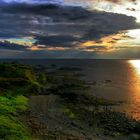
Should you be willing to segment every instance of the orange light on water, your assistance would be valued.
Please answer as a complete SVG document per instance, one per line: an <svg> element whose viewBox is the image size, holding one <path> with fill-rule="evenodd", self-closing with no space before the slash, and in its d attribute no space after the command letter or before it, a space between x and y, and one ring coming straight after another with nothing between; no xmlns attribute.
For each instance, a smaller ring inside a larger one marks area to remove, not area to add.
<svg viewBox="0 0 140 140"><path fill-rule="evenodd" d="M140 60L129 60L129 63L134 67L136 72L138 73L136 74L140 74Z"/></svg>
<svg viewBox="0 0 140 140"><path fill-rule="evenodd" d="M138 120L140 120L140 60L128 60L128 62L130 66L133 69L131 69L129 74L129 78L131 82L131 84L129 84L129 89L128 87L129 91L129 104L128 111L132 110L131 111L131 113L132 117Z"/></svg>

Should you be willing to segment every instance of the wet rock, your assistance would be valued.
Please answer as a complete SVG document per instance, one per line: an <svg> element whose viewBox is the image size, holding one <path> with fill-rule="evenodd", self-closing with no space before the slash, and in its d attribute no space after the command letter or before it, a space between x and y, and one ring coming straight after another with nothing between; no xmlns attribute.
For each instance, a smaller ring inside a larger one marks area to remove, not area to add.
<svg viewBox="0 0 140 140"><path fill-rule="evenodd" d="M105 80L105 83L111 83L113 81L109 80Z"/></svg>

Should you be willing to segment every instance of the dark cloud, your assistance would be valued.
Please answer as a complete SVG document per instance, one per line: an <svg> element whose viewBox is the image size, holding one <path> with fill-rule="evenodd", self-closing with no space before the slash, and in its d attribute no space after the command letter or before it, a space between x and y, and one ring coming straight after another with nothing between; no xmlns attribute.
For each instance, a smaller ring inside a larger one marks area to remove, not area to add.
<svg viewBox="0 0 140 140"><path fill-rule="evenodd" d="M74 45L74 44L78 42L79 39L75 37L67 35L66 36L64 35L55 35L51 36L36 36L35 40L36 38L38 41L34 44L38 45L38 44L51 46L58 47L64 47L62 46L70 47Z"/></svg>
<svg viewBox="0 0 140 140"><path fill-rule="evenodd" d="M68 7L66 8L53 5L30 6L21 4L22 5L17 4L19 5L11 5L7 6L7 5L0 8L0 37L14 37L31 36L35 34L40 34L45 35L49 33L58 33L58 34L63 32L65 35L65 33L69 34L69 32L78 32L77 35L80 31L80 27L82 31L83 29L81 27L84 27L88 25L80 25L79 26L80 22L84 22L84 24L86 24L86 20L90 15L91 13L79 7L78 8ZM75 14L72 13L74 12ZM61 27L61 31L60 30Z"/></svg>
<svg viewBox="0 0 140 140"><path fill-rule="evenodd" d="M91 39L95 39L97 40L101 38L102 37L113 34L118 33L120 31L131 29L139 28L140 26L135 22L135 18L133 17L129 17L121 14L107 13L101 13L97 16L96 17L96 22L97 22L96 26L93 25L91 29L83 36L83 39L86 39L84 38L91 40Z"/></svg>
<svg viewBox="0 0 140 140"><path fill-rule="evenodd" d="M77 49L76 51L77 44L85 41L92 40L99 41L102 37L117 33L123 30L135 29L140 27L136 22L134 17L127 17L129 16L114 13L110 13L97 11L90 11L86 9L79 7L65 6L51 5L53 4L47 5L38 5L16 4L9 4L0 6L0 38L19 38L33 36L37 41L34 45L44 45L42 49L46 47L46 48L51 47L69 47L71 50L55 51L35 51L27 50L28 46L24 46L20 45L12 44L8 42L4 42L4 44L1 44L1 49L19 50L26 51L19 54L21 55L15 55L18 57L33 57L64 57L64 58L69 57L78 57L87 56L87 57L91 55L91 53L83 52L83 50ZM95 55L96 57L96 52Z"/></svg>

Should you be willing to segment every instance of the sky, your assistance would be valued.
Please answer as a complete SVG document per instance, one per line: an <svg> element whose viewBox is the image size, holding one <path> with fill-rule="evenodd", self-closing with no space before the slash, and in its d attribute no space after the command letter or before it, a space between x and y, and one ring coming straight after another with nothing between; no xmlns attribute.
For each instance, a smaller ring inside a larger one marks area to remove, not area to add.
<svg viewBox="0 0 140 140"><path fill-rule="evenodd" d="M0 0L0 58L58 58L72 58L105 59L136 59L140 58L140 1L138 0Z"/></svg>

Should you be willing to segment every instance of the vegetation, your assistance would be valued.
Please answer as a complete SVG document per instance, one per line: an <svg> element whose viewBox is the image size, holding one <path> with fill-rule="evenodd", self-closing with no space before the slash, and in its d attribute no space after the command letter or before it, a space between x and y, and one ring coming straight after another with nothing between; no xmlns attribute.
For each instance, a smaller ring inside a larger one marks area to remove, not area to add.
<svg viewBox="0 0 140 140"><path fill-rule="evenodd" d="M30 87L31 89L35 88L37 91L41 86L41 85L37 80L34 72L32 68L26 65L14 63L1 63L0 66L0 88L9 89L11 89L9 90L16 88L14 89L20 88L21 88L21 87L25 89L27 86L28 90Z"/></svg>
<svg viewBox="0 0 140 140"><path fill-rule="evenodd" d="M87 129L87 131L97 132L103 135L115 136L118 135L124 135L133 133L140 134L140 122L133 119L127 116L123 113L112 111L108 107L119 104L119 102L109 101L111 100L99 99L88 93L90 88L86 83L80 76L83 76L78 72L82 70L78 68L68 68L66 67L57 69L55 66L51 67L52 71L48 73L44 70L35 69L33 70L30 66L14 63L1 63L0 66L0 128L0 139L9 140L28 140L32 139L27 129L21 122L18 117L18 114L26 110L28 106L28 96L35 94L44 94L48 95L52 97L57 96L59 99L58 110L59 115L63 118L67 118L71 123L69 124L72 126L76 126L77 128L82 130ZM41 126L36 129L43 129L43 127ZM48 77L46 79L46 72ZM57 122L61 122L61 117L60 120ZM36 125L38 123L32 123ZM58 111L54 108L53 110ZM46 126L45 131L46 133ZM39 132L40 130L36 131ZM37 127L33 126L31 127ZM59 135L59 133L56 134Z"/></svg>
<svg viewBox="0 0 140 140"><path fill-rule="evenodd" d="M43 76L41 74L39 81L38 81L34 72L32 68L26 65L19 64L15 63L1 63L0 66L0 95L1 93L0 100L0 139L9 140L29 140L31 139L26 129L23 124L19 121L18 117L18 113L27 110L28 98L24 96L29 96L42 88L45 80Z"/></svg>
<svg viewBox="0 0 140 140"><path fill-rule="evenodd" d="M19 96L12 97L8 97L2 96L0 98L0 139L9 140L29 140L30 138L28 132L27 133L26 129L17 118L17 112L20 111L24 111L27 107L27 98L23 96L19 95Z"/></svg>

